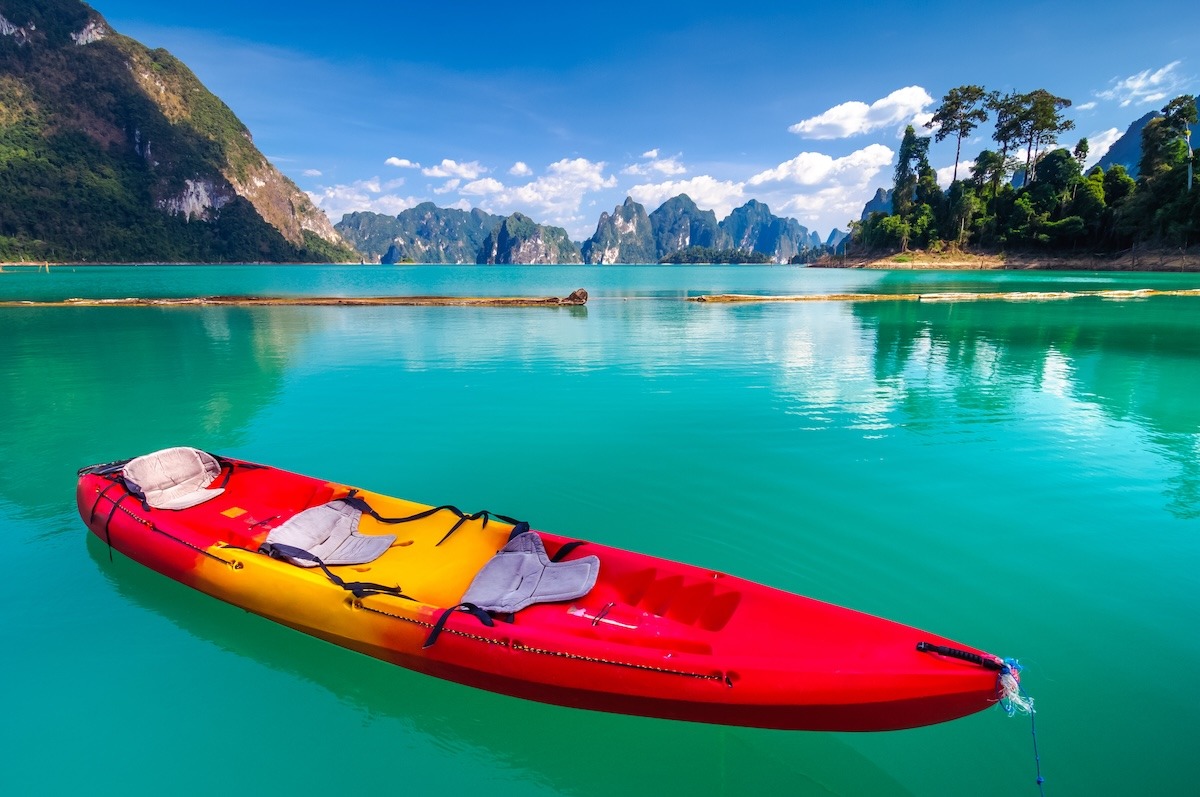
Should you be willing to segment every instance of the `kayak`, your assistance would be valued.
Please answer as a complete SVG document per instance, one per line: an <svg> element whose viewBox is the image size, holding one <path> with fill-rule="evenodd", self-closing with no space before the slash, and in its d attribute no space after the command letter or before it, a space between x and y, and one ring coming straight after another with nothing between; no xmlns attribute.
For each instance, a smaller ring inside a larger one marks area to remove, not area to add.
<svg viewBox="0 0 1200 797"><path fill-rule="evenodd" d="M912 627L703 568L530 528L512 517L427 505L184 446L79 470L76 505L88 528L112 549L182 584L299 631L415 671L498 693L557 705L659 718L790 730L871 731L903 729L952 720L1020 697L1016 663Z"/></svg>

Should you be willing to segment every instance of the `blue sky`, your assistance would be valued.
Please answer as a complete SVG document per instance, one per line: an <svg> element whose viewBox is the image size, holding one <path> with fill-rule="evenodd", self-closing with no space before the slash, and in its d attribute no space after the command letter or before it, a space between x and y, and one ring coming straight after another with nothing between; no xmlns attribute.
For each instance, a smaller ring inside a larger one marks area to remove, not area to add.
<svg viewBox="0 0 1200 797"><path fill-rule="evenodd" d="M751 197L825 235L858 215L877 187L889 185L904 124L927 119L947 89L970 82L1002 91L1044 89L1073 100L1069 115L1077 125L1060 142L1071 148L1082 135L1092 142L1093 161L1133 120L1179 94L1200 92L1200 3L1092 2L978 4L922 0L905 2L603 3L450 3L209 0L202 4L95 0L94 6L116 30L181 58L247 124L263 154L316 200L334 222L355 209L394 214L421 201L504 214L520 210L538 221L565 227L577 241L592 235L599 216L631 195L652 211L668 197L684 192L721 218ZM954 160L953 138L932 148L931 161L948 176ZM991 143L989 122L962 146L966 162Z"/></svg>

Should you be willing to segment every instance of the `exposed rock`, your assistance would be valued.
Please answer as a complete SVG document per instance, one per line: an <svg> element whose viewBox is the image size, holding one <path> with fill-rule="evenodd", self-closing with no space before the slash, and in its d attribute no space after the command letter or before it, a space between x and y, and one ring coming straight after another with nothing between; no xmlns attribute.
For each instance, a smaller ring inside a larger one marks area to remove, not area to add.
<svg viewBox="0 0 1200 797"><path fill-rule="evenodd" d="M480 264L558 264L582 262L580 250L570 239L566 231L558 227L539 225L521 213L515 213L505 219L491 232L478 253L476 262Z"/></svg>
<svg viewBox="0 0 1200 797"><path fill-rule="evenodd" d="M718 224L713 210L701 211L687 194L681 194L666 201L649 216L655 243L656 260L694 246L710 249L730 248L730 242Z"/></svg>
<svg viewBox="0 0 1200 797"><path fill-rule="evenodd" d="M809 230L794 219L778 217L772 214L768 206L756 200L751 200L741 207L734 209L726 219L721 222L720 227L730 238L733 248L745 252L758 252L766 255L778 263L786 263L809 246Z"/></svg>
<svg viewBox="0 0 1200 797"><path fill-rule="evenodd" d="M489 233L501 222L502 218L477 209L466 211L450 208L439 208L430 201L408 209L393 217L369 212L358 212L345 215L335 228L369 260L386 264L403 262L473 264Z"/></svg>
<svg viewBox="0 0 1200 797"><path fill-rule="evenodd" d="M654 263L658 260L652 226L644 207L627 196L624 203L616 207L612 214L602 213L595 234L581 245L583 262L591 264L636 263Z"/></svg>
<svg viewBox="0 0 1200 797"><path fill-rule="evenodd" d="M72 39L76 44L81 46L93 43L104 39L108 35L108 31L104 24L96 20L91 20L80 32L76 33L72 32L70 35Z"/></svg>
<svg viewBox="0 0 1200 797"><path fill-rule="evenodd" d="M865 221L869 217L871 213L878 212L889 214L892 212L892 189L878 188L873 198L866 203L860 219Z"/></svg>
<svg viewBox="0 0 1200 797"><path fill-rule="evenodd" d="M158 200L159 207L173 215L181 215L190 221L194 218L206 221L210 220L210 210L218 210L234 198L232 192L224 191L209 180L192 181L186 180L184 189L179 195Z"/></svg>

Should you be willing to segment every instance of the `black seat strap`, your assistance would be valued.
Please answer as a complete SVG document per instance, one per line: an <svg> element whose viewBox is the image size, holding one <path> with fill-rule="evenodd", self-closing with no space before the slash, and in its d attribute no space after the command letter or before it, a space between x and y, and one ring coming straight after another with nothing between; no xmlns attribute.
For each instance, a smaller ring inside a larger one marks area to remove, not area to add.
<svg viewBox="0 0 1200 797"><path fill-rule="evenodd" d="M279 543L267 543L260 547L260 552L276 559L288 558L299 559L313 562L318 565L331 582L360 598L375 594L387 594L411 600L415 600L404 594L398 585L393 587L369 582L347 582L332 572L320 558L305 550L297 547Z"/></svg>
<svg viewBox="0 0 1200 797"><path fill-rule="evenodd" d="M586 541L578 540L574 540L566 543L560 547L550 559L551 562L559 562L578 547L587 544Z"/></svg>
<svg viewBox="0 0 1200 797"><path fill-rule="evenodd" d="M494 620L486 611L471 603L463 603L445 610L435 624L422 647L426 649L434 645L444 629L447 622L452 613L456 611L462 611L472 614L484 625L488 627L494 627Z"/></svg>

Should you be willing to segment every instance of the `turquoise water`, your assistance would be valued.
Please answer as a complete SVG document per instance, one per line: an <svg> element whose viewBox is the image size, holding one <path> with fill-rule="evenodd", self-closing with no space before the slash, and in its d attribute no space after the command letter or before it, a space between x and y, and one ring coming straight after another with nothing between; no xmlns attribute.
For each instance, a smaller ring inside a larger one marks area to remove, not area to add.
<svg viewBox="0 0 1200 797"><path fill-rule="evenodd" d="M1048 795L1191 794L1200 771L1192 740L1200 715L1200 592L1200 299L1169 297L1116 301L702 305L680 300L699 293L925 292L1200 287L1200 275L820 271L785 267L473 268L467 267L94 267L0 272L0 299L243 294L562 295L583 286L593 297L585 308L231 307L0 309L0 526L9 545L2 604L7 646L0 793L366 793L926 795L1037 795L1029 719L990 711L944 725L888 734L783 733L604 715L516 701L419 676L300 635L198 594L109 553L87 533L72 504L76 467L184 443L419 500L518 515L544 528L708 566L915 625L1023 661L1026 687L1038 701L1037 734Z"/></svg>

